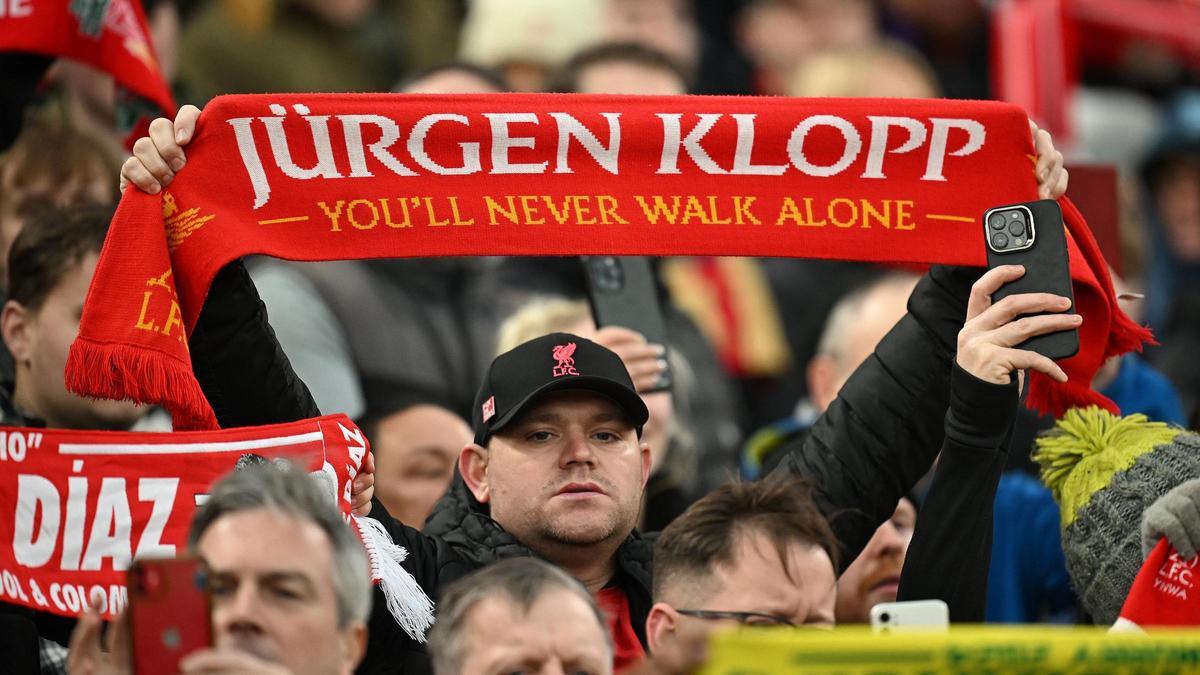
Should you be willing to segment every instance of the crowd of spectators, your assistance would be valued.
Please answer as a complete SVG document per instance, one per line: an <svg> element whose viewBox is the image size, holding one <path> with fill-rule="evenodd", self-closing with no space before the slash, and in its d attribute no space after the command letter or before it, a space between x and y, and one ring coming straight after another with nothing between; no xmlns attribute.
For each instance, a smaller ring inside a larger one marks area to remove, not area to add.
<svg viewBox="0 0 1200 675"><path fill-rule="evenodd" d="M1033 440L1055 422L1017 407L1020 368L1058 375L1052 363L1022 360L996 335L1004 326L1025 336L1073 326L1048 299L1040 322L1014 324L1012 307L980 303L1013 272L937 268L928 272L820 260L678 257L651 261L668 344L653 344L629 328L595 325L580 259L511 257L342 261L304 264L259 257L232 263L216 279L190 345L197 372L223 426L263 424L339 412L352 417L371 439L375 465L372 514L409 553L406 567L438 606L427 644L400 631L365 585L344 577L366 565L338 521L297 471L265 467L228 477L197 516L190 544L213 567L216 649L185 664L193 672L683 672L703 662L706 628L730 624L827 626L867 622L872 605L902 599L945 599L953 621L1088 623L1099 619L1064 558L1058 492L1039 482ZM183 110L175 120L157 120L131 159L121 145L112 77L65 58L51 65L0 160L0 271L4 274L0 408L4 425L119 430L170 429L164 411L69 395L60 376L121 184L153 192L169 182L188 148L170 131L193 130L199 107L221 94L310 91L484 94L512 91L604 94L990 98L988 2L961 0L142 0L160 63ZM1117 166L1120 213L1114 277L1126 313L1154 328L1158 345L1108 362L1092 384L1130 413L1189 429L1200 424L1200 94L1194 60L1148 70L1132 57L1083 70L1073 138L1038 143L1039 163L1102 161ZM42 671L120 674L128 638L119 623L102 638L98 616L89 612L72 628L38 621ZM605 381L569 388L527 374L555 345L576 344L575 361ZM1091 132L1124 112L1133 131L1119 142ZM263 581L284 560L305 562L294 579ZM1067 180L1057 164L1041 181L1057 197ZM497 414L481 419L480 404L491 397ZM654 386L669 367L671 390Z"/></svg>

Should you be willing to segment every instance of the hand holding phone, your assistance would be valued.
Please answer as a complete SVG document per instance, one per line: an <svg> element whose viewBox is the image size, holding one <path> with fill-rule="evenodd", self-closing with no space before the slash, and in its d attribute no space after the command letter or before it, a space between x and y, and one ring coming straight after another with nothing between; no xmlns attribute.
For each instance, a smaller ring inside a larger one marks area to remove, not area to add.
<svg viewBox="0 0 1200 675"><path fill-rule="evenodd" d="M611 326L624 327L641 334L649 344L667 345L666 329L658 299L653 273L648 257L586 256L582 258L587 278L589 302L597 328L603 329ZM656 382L646 386L639 383L638 392L642 394L669 390L672 383L671 371L667 368L660 372ZM657 354L662 363L666 363L665 354ZM638 374L631 371L631 376L638 380Z"/></svg>
<svg viewBox="0 0 1200 675"><path fill-rule="evenodd" d="M1028 293L1012 296L1001 302L994 302L994 295L1006 284L1017 281L1025 275L1025 268L1017 265L1004 265L988 271L973 285L968 303L966 320L958 335L955 361L962 369L981 380L1003 385L1010 383L1013 372L1031 369L1041 372L1059 382L1067 382L1067 376L1060 366L1050 358L1037 352L1015 347L1035 336L1079 327L1081 316L1065 312L1072 306L1069 298L1048 293Z"/></svg>

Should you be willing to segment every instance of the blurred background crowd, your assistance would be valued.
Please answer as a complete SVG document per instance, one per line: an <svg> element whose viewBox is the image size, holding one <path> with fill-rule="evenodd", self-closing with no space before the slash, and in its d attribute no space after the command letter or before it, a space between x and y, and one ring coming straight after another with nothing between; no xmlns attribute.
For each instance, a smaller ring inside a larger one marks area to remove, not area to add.
<svg viewBox="0 0 1200 675"><path fill-rule="evenodd" d="M1030 113L1051 130L1074 172L1070 191L1097 229L1129 314L1154 328L1160 346L1109 363L1094 384L1128 412L1194 428L1200 420L1200 95L1200 3L1192 0L1051 1L1053 41L1036 32L1015 51L1001 48L1023 2L956 0L143 0L160 64L179 102L202 106L218 94L313 91L454 93L523 92L1009 98L1011 81L1039 77L1059 86ZM367 430L377 457L377 493L398 520L419 525L447 487L461 446L470 441L469 408L484 369L496 353L546 331L595 334L578 259L445 259L295 263L257 259L249 265L279 339L324 412L346 412ZM916 278L911 272L840 262L786 259L672 258L653 261L669 337L675 388L652 404L654 473L647 491L644 530L659 530L696 498L735 475L753 478L768 470L779 449L799 438L903 312ZM20 133L0 156L0 256L42 207L114 202L120 164L127 155L117 120L123 108L110 76L62 58L51 67L28 110ZM1058 510L1028 461L1031 438L1051 422L1028 414L1012 441L1012 463L998 494L988 617L997 621L1079 620L1058 544ZM838 623L862 621L872 593L894 586L922 496L917 490L843 578ZM1022 49L1036 55L1028 72L1013 65ZM1038 119L1042 109L1061 111L1051 120ZM1066 75L1050 77L1065 62Z"/></svg>

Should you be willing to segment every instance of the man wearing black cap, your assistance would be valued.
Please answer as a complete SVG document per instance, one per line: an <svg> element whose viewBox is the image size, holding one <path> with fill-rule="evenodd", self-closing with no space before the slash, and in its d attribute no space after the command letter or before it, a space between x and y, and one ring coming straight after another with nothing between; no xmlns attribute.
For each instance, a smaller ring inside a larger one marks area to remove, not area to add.
<svg viewBox="0 0 1200 675"><path fill-rule="evenodd" d="M425 535L392 519L378 503L371 515L383 522L396 542L410 551L405 566L432 598L448 583L496 560L532 555L554 562L586 585L609 616L617 670L644 655L644 618L650 609L650 543L635 532L650 463L650 449L639 437L649 414L622 360L613 352L583 337L557 332L531 340L497 357L488 369L473 405L474 442L462 450L451 498L443 500L430 521L440 536ZM370 644L360 672L428 672L428 661L420 645L407 638L386 612L375 612L369 627Z"/></svg>
<svg viewBox="0 0 1200 675"><path fill-rule="evenodd" d="M578 336L557 332L527 342L495 358L477 395L473 412L475 439L460 455L459 467L464 483L478 502L489 507L491 518L524 546L560 566L586 585L611 617L617 670L643 656L644 625L631 619L630 595L645 595L649 580L644 567L623 583L616 571L623 542L640 549L640 539L631 536L638 521L643 491L650 469L650 447L639 439L649 414L621 359L610 350Z"/></svg>

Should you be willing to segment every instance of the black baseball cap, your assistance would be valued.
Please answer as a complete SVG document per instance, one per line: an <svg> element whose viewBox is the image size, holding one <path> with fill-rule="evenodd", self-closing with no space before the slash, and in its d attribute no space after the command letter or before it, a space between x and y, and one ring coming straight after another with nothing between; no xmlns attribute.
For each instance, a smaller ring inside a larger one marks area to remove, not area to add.
<svg viewBox="0 0 1200 675"><path fill-rule="evenodd" d="M490 366L476 397L472 412L475 444L485 445L493 434L514 420L544 394L555 391L574 390L592 391L610 398L625 414L639 434L649 415L647 408L635 389L631 378L624 364L616 353L590 340L568 333L552 333L526 342L496 357Z"/></svg>

